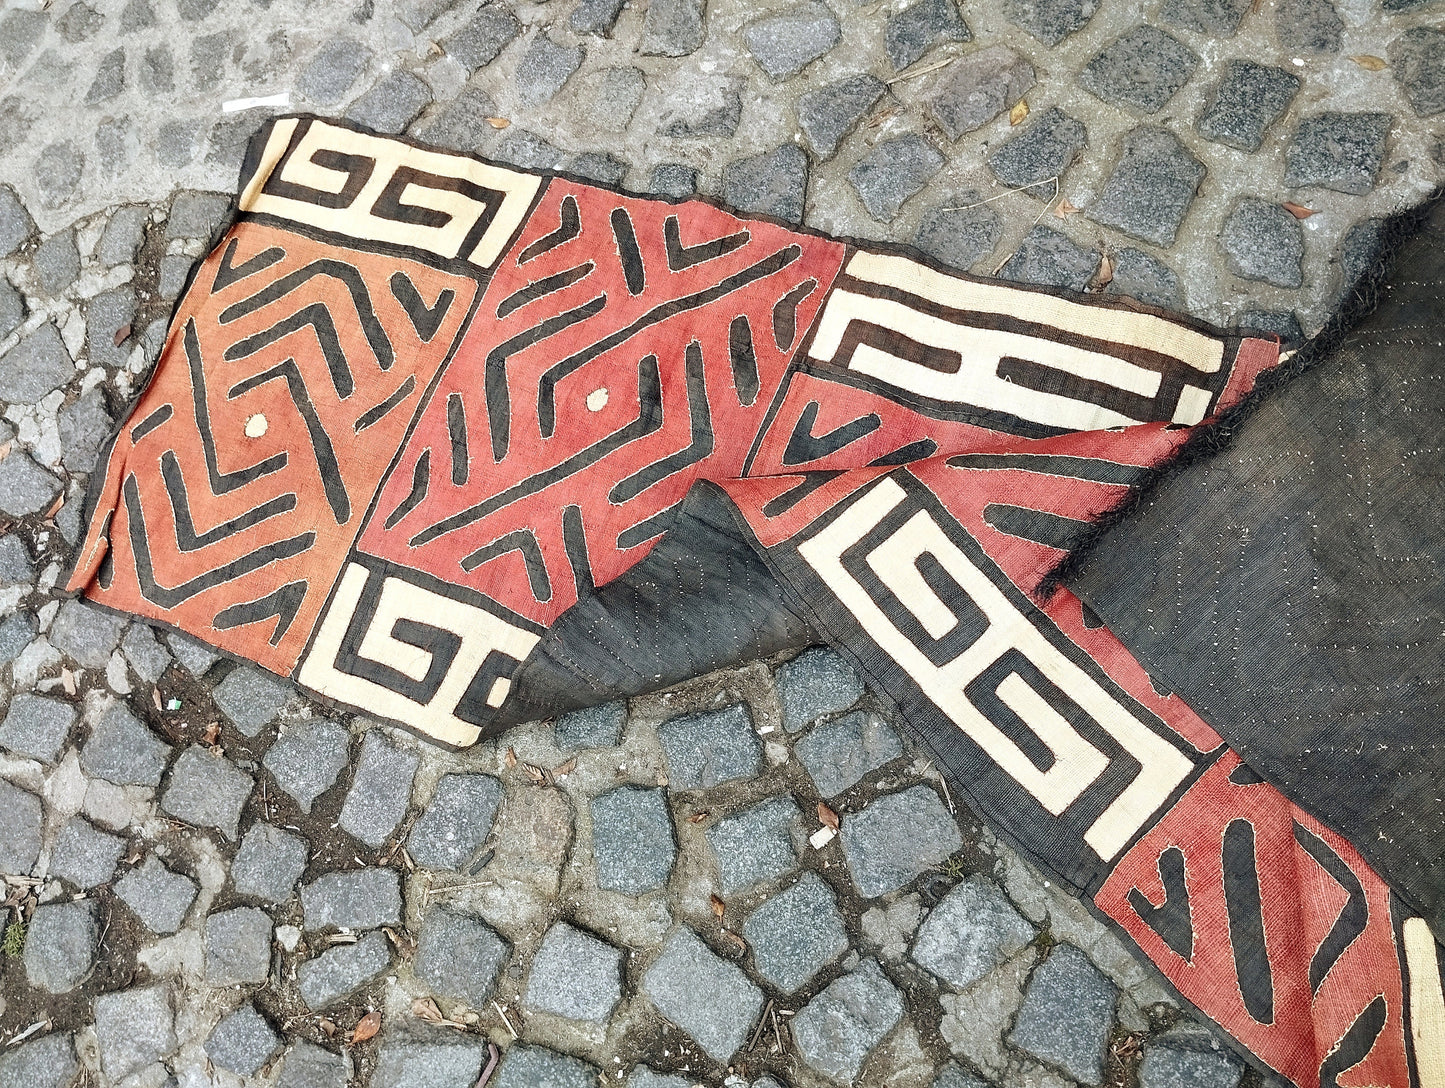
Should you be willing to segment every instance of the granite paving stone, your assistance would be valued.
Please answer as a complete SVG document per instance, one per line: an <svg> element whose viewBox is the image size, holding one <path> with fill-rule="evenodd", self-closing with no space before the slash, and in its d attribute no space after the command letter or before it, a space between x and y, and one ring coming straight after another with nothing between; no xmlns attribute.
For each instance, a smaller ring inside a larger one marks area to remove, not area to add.
<svg viewBox="0 0 1445 1088"><path fill-rule="evenodd" d="M93 105L112 99L124 90L125 82L125 48L119 48L105 54L102 58L84 99L86 105Z"/></svg>
<svg viewBox="0 0 1445 1088"><path fill-rule="evenodd" d="M162 298L169 300L174 299L180 295L195 264L191 257L183 254L168 254L161 259L160 266L159 289Z"/></svg>
<svg viewBox="0 0 1445 1088"><path fill-rule="evenodd" d="M100 608L79 600L71 599L63 602L50 627L49 638L55 647L81 665L88 668L104 668L118 644L128 619L124 615Z"/></svg>
<svg viewBox="0 0 1445 1088"><path fill-rule="evenodd" d="M1097 0L1005 0L1003 9L1007 19L1051 47L1086 26L1098 8Z"/></svg>
<svg viewBox="0 0 1445 1088"><path fill-rule="evenodd" d="M1113 105L1152 114L1157 112L1188 82L1199 62L1198 55L1172 35L1145 24L1130 30L1102 50L1080 72L1079 83L1092 94Z"/></svg>
<svg viewBox="0 0 1445 1088"><path fill-rule="evenodd" d="M730 895L764 881L776 879L791 871L798 863L793 841L803 839L802 814L790 796L767 799L732 816L719 820L706 830L705 834L717 862L723 894Z"/></svg>
<svg viewBox="0 0 1445 1088"><path fill-rule="evenodd" d="M65 1088L72 1083L78 1069L73 1035L68 1032L54 1032L24 1043L0 1055L0 1088Z"/></svg>
<svg viewBox="0 0 1445 1088"><path fill-rule="evenodd" d="M303 928L309 931L335 927L361 930L400 923L401 899L399 876L393 869L364 868L353 870L327 873L302 886Z"/></svg>
<svg viewBox="0 0 1445 1088"><path fill-rule="evenodd" d="M203 676L220 657L219 652L195 638L176 631L168 631L165 636L167 644L185 669L197 678Z"/></svg>
<svg viewBox="0 0 1445 1088"><path fill-rule="evenodd" d="M1036 74L1032 65L1023 57L1001 44L967 53L955 60L936 77L935 88L927 102L928 111L943 129L950 140L957 140L965 133L975 130L1012 108L1036 83Z"/></svg>
<svg viewBox="0 0 1445 1088"><path fill-rule="evenodd" d="M42 150L33 166L33 177L41 193L45 205L52 208L61 206L71 198L80 182L85 160L84 155L73 141L65 140L50 145Z"/></svg>
<svg viewBox="0 0 1445 1088"><path fill-rule="evenodd" d="M0 258L6 257L12 254L23 244L32 238L36 230L35 222L10 185L0 185Z"/></svg>
<svg viewBox="0 0 1445 1088"><path fill-rule="evenodd" d="M536 106L551 99L556 94L582 63L584 52L582 46L569 46L553 40L547 33L539 33L528 45L519 62L516 70L517 92L519 100L524 106Z"/></svg>
<svg viewBox="0 0 1445 1088"><path fill-rule="evenodd" d="M440 996L463 1001L475 1008L483 1008L494 991L497 973L509 954L509 944L480 918L441 906L432 906L421 923L414 967L419 980Z"/></svg>
<svg viewBox="0 0 1445 1088"><path fill-rule="evenodd" d="M903 755L903 748L896 732L875 713L859 710L816 726L796 744L794 751L807 770L822 797L832 797L855 785L867 774Z"/></svg>
<svg viewBox="0 0 1445 1088"><path fill-rule="evenodd" d="M76 711L73 706L61 700L20 692L13 697L4 719L0 724L0 745L12 752L50 763L55 761L76 720Z"/></svg>
<svg viewBox="0 0 1445 1088"><path fill-rule="evenodd" d="M850 665L832 650L814 646L778 668L775 679L786 731L792 733L828 714L847 710L863 696L864 686Z"/></svg>
<svg viewBox="0 0 1445 1088"><path fill-rule="evenodd" d="M33 581L35 572L28 548L16 533L9 533L0 538L0 584L9 585L27 584Z"/></svg>
<svg viewBox="0 0 1445 1088"><path fill-rule="evenodd" d="M1445 32L1433 27L1411 27L1390 44L1387 55L1394 75L1404 91L1414 112L1421 117L1432 116L1445 108Z"/></svg>
<svg viewBox="0 0 1445 1088"><path fill-rule="evenodd" d="M297 695L296 689L287 681L252 665L241 665L230 672L213 690L213 698L218 708L244 736L254 737L284 709Z"/></svg>
<svg viewBox="0 0 1445 1088"><path fill-rule="evenodd" d="M445 52L470 71L489 65L521 31L521 24L510 10L500 3L487 3L470 20L442 39L440 43Z"/></svg>
<svg viewBox="0 0 1445 1088"><path fill-rule="evenodd" d="M676 717L662 723L657 731L667 758L669 785L678 790L708 788L730 780L756 775L761 766L761 744L754 730L751 714L746 705L740 703L720 709Z"/></svg>
<svg viewBox="0 0 1445 1088"><path fill-rule="evenodd" d="M841 40L841 25L829 7L818 0L807 0L749 24L743 31L748 50L766 74L774 80L783 80L795 75L812 62L832 49Z"/></svg>
<svg viewBox="0 0 1445 1088"><path fill-rule="evenodd" d="M685 81L677 76L656 78L653 82L653 91L666 104L659 125L658 134L666 138L697 139L712 137L733 136L737 130L742 113L741 91L744 81L735 76L693 72Z"/></svg>
<svg viewBox="0 0 1445 1088"><path fill-rule="evenodd" d="M621 972L622 950L564 922L558 922L547 931L532 961L524 1001L529 1008L577 1021L605 1024L622 996Z"/></svg>
<svg viewBox="0 0 1445 1088"><path fill-rule="evenodd" d="M628 171L628 165L609 153L587 153L574 157L567 165L568 172L586 180L609 186L620 186Z"/></svg>
<svg viewBox="0 0 1445 1088"><path fill-rule="evenodd" d="M421 867L438 870L462 870L476 856L492 831L494 819L502 798L502 788L496 778L480 774L448 774L439 779L433 797L413 826L407 840L407 849L414 862Z"/></svg>
<svg viewBox="0 0 1445 1088"><path fill-rule="evenodd" d="M1021 283L1061 287L1082 292L1100 264L1100 253L1080 246L1062 232L1041 224L1031 228L1015 252L999 270L999 277Z"/></svg>
<svg viewBox="0 0 1445 1088"><path fill-rule="evenodd" d="M1353 224L1346 233L1339 252L1340 277L1339 286L1342 294L1351 289L1362 276L1372 272L1382 256L1381 250L1382 236L1385 220L1373 218Z"/></svg>
<svg viewBox="0 0 1445 1088"><path fill-rule="evenodd" d="M208 240L230 213L230 197L226 194L201 191L187 190L176 194L171 204L166 224L166 236L168 240L183 239Z"/></svg>
<svg viewBox="0 0 1445 1088"><path fill-rule="evenodd" d="M454 99L429 117L418 135L425 142L468 153L479 153L496 139L497 131L487 119L499 117L500 109L495 100L481 87L467 87Z"/></svg>
<svg viewBox="0 0 1445 1088"><path fill-rule="evenodd" d="M646 87L645 73L638 67L626 66L605 68L590 72L578 78L575 84L575 109L579 122L601 132L621 132L625 130L642 100Z"/></svg>
<svg viewBox="0 0 1445 1088"><path fill-rule="evenodd" d="M29 875L40 853L43 819L40 799L32 793L0 778L0 872L16 875Z"/></svg>
<svg viewBox="0 0 1445 1088"><path fill-rule="evenodd" d="M1231 36L1237 31L1242 20L1251 9L1251 0L1166 0L1160 10L1160 17L1162 21L1196 33L1225 37Z"/></svg>
<svg viewBox="0 0 1445 1088"><path fill-rule="evenodd" d="M93 727L79 754L81 766L90 774L118 785L159 785L172 749L153 734L136 716L124 702L116 702Z"/></svg>
<svg viewBox="0 0 1445 1088"><path fill-rule="evenodd" d="M78 815L71 818L62 828L52 848L50 863L50 874L68 881L80 889L87 890L111 881L125 847L125 838L98 830L89 821Z"/></svg>
<svg viewBox="0 0 1445 1088"><path fill-rule="evenodd" d="M559 717L554 725L554 738L558 747L565 750L573 749L613 747L620 742L626 718L626 702L617 700L570 712Z"/></svg>
<svg viewBox="0 0 1445 1088"><path fill-rule="evenodd" d="M682 163L662 163L654 167L648 181L647 192L654 195L681 199L692 196L697 190L697 169Z"/></svg>
<svg viewBox="0 0 1445 1088"><path fill-rule="evenodd" d="M849 1084L856 1078L868 1054L893 1028L904 1015L902 995L874 960L868 959L847 974L837 979L815 997L792 1019L790 1027L799 1054L808 1066L834 1080Z"/></svg>
<svg viewBox="0 0 1445 1088"><path fill-rule="evenodd" d="M1306 54L1325 55L1340 52L1344 22L1332 0L1278 0L1273 7L1276 36L1282 47L1290 51Z"/></svg>
<svg viewBox="0 0 1445 1088"><path fill-rule="evenodd" d="M1179 311L1184 308L1182 291L1178 276L1170 267L1144 251L1131 247L1124 247L1113 252L1113 278L1104 290L1106 294L1127 296L1148 304Z"/></svg>
<svg viewBox="0 0 1445 1088"><path fill-rule="evenodd" d="M987 162L994 175L1005 185L1015 188L1031 187L1033 195L1041 199L1050 199L1052 189L1044 184L1062 175L1087 145L1087 133L1083 124L1056 107L1051 107L1031 120L1020 131L989 154Z"/></svg>
<svg viewBox="0 0 1445 1088"><path fill-rule="evenodd" d="M918 876L946 860L962 846L962 838L954 820L935 791L924 784L878 798L860 812L846 815L842 821L840 839L855 885L864 897L870 898L901 888Z"/></svg>
<svg viewBox="0 0 1445 1088"><path fill-rule="evenodd" d="M1285 185L1289 187L1316 186L1351 195L1368 193L1374 186L1384 160L1386 140L1393 124L1391 114L1375 112L1346 113L1327 112L1301 120L1287 152Z"/></svg>
<svg viewBox="0 0 1445 1088"><path fill-rule="evenodd" d="M420 758L415 751L393 745L379 729L372 729L364 738L351 787L348 792L339 817L339 827L374 849L379 848L402 821L409 805L412 783Z"/></svg>
<svg viewBox="0 0 1445 1088"><path fill-rule="evenodd" d="M378 1054L371 1084L373 1088L474 1088L488 1052L482 1041L449 1041L444 1043L404 1042L384 1039Z"/></svg>
<svg viewBox="0 0 1445 1088"><path fill-rule="evenodd" d="M276 1088L346 1088L351 1079L351 1063L347 1057L317 1045L302 1040L292 1045L282 1059Z"/></svg>
<svg viewBox="0 0 1445 1088"><path fill-rule="evenodd" d="M498 1070L495 1082L497 1088L592 1088L599 1083L597 1069L583 1061L542 1047L519 1044L508 1049L505 1057Z"/></svg>
<svg viewBox="0 0 1445 1088"><path fill-rule="evenodd" d="M68 383L76 375L74 364L53 322L45 322L29 334L0 358L0 399L9 404L33 404L52 391Z"/></svg>
<svg viewBox="0 0 1445 1088"><path fill-rule="evenodd" d="M566 157L560 149L537 134L515 126L509 126L495 146L493 155L500 160L528 170L560 170Z"/></svg>
<svg viewBox="0 0 1445 1088"><path fill-rule="evenodd" d="M160 680L174 658L157 639L154 629L145 623L134 622L128 628L122 639L121 648L131 666L144 681L153 684Z"/></svg>
<svg viewBox="0 0 1445 1088"><path fill-rule="evenodd" d="M574 10L568 22L575 32L599 35L605 35L611 31L625 4L625 0L582 0Z"/></svg>
<svg viewBox="0 0 1445 1088"><path fill-rule="evenodd" d="M131 1073L170 1057L178 1047L175 1025L174 1000L170 986L163 982L152 986L134 987L97 996L94 1003L96 1036L103 1070L112 1082L118 1082Z"/></svg>
<svg viewBox="0 0 1445 1088"><path fill-rule="evenodd" d="M142 90L152 94L162 94L174 90L174 61L171 51L164 44L147 48L139 66L140 83Z"/></svg>
<svg viewBox="0 0 1445 1088"><path fill-rule="evenodd" d="M241 1076L250 1076L258 1071L275 1053L281 1046L281 1039L262 1015L248 1002L220 1020L206 1041L205 1050L212 1062L218 1067Z"/></svg>
<svg viewBox="0 0 1445 1088"><path fill-rule="evenodd" d="M205 921L205 978L213 985L266 982L269 971L272 941L272 920L264 911L253 907L239 907L208 915Z"/></svg>
<svg viewBox="0 0 1445 1088"><path fill-rule="evenodd" d="M933 1081L930 1088L989 1088L988 1084L966 1071L955 1062L949 1062L938 1074Z"/></svg>
<svg viewBox="0 0 1445 1088"><path fill-rule="evenodd" d="M309 1008L318 1012L366 985L386 972L391 966L391 944L380 930L373 930L362 935L356 942L333 945L318 955L301 963L297 969L297 988Z"/></svg>
<svg viewBox="0 0 1445 1088"><path fill-rule="evenodd" d="M646 1066L637 1066L631 1071L625 1083L625 1088L693 1088L694 1080L679 1074L667 1074L659 1073Z"/></svg>
<svg viewBox="0 0 1445 1088"><path fill-rule="evenodd" d="M943 41L966 42L973 38L953 0L916 0L889 18L885 30L885 45L891 64L896 71L901 71L916 62L935 45Z"/></svg>
<svg viewBox="0 0 1445 1088"><path fill-rule="evenodd" d="M28 927L22 956L27 980L32 985L52 994L68 993L82 983L94 967L99 930L96 917L96 900L87 899L45 904L36 907Z"/></svg>
<svg viewBox="0 0 1445 1088"><path fill-rule="evenodd" d="M1058 1068L1076 1080L1091 1084L1102 1083L1104 1054L1113 1019L1118 990L1079 949L1069 944L1058 944L1031 977L1014 1025L1008 1036L1012 1043Z"/></svg>
<svg viewBox="0 0 1445 1088"><path fill-rule="evenodd" d="M952 199L924 213L914 243L917 248L935 259L960 270L967 270L976 262L994 251L1002 234L1003 218L989 204L978 203L977 194Z"/></svg>
<svg viewBox="0 0 1445 1088"><path fill-rule="evenodd" d="M851 132L887 91L886 84L869 74L859 73L832 82L802 95L798 102L798 123L814 154L820 159L830 158L844 138Z"/></svg>
<svg viewBox="0 0 1445 1088"><path fill-rule="evenodd" d="M649 999L659 1013L693 1038L714 1060L725 1064L745 1041L763 1006L763 994L738 967L716 956L693 931L681 926L670 935L659 954L642 977L640 992Z"/></svg>
<svg viewBox="0 0 1445 1088"><path fill-rule="evenodd" d="M301 72L296 83L302 96L317 104L329 106L339 103L371 60L371 51L350 37L337 37L326 42Z"/></svg>
<svg viewBox="0 0 1445 1088"><path fill-rule="evenodd" d="M1098 197L1088 209L1089 218L1155 245L1172 245L1206 171L1204 165L1190 153L1174 134L1163 128L1146 125L1134 129L1125 139L1120 157Z"/></svg>
<svg viewBox="0 0 1445 1088"><path fill-rule="evenodd" d="M926 138L916 134L908 134L879 142L849 173L848 179L872 218L886 222L897 216L903 204L927 185L928 181L944 166L945 158Z"/></svg>
<svg viewBox="0 0 1445 1088"><path fill-rule="evenodd" d="M94 469L99 450L109 437L114 425L101 389L96 387L62 410L59 415L59 431L64 451L62 462L66 469L75 473L89 473Z"/></svg>
<svg viewBox="0 0 1445 1088"><path fill-rule="evenodd" d="M178 931L198 892L196 883L184 875L170 871L156 856L150 855L139 866L123 875L114 885L114 892L149 930L162 935Z"/></svg>
<svg viewBox="0 0 1445 1088"><path fill-rule="evenodd" d="M650 0L644 12L642 33L637 50L645 55L676 57L689 55L702 45L705 35L705 16L706 0Z"/></svg>
<svg viewBox="0 0 1445 1088"><path fill-rule="evenodd" d="M39 286L47 295L58 297L71 285L79 273L80 261L73 230L67 229L50 235L38 246L32 256L32 264Z"/></svg>
<svg viewBox="0 0 1445 1088"><path fill-rule="evenodd" d="M228 759L219 754L219 750L193 745L180 754L173 766L168 783L158 802L162 811L197 826L214 828L234 842L242 809L254 786L254 780Z"/></svg>
<svg viewBox="0 0 1445 1088"><path fill-rule="evenodd" d="M143 241L145 226L150 214L149 209L143 205L134 204L120 206L112 213L95 251L97 257L106 268L133 262Z"/></svg>
<svg viewBox="0 0 1445 1088"><path fill-rule="evenodd" d="M1284 114L1302 85L1301 79L1287 70L1243 60L1232 60L1196 126L1201 136L1246 151L1258 151L1268 128Z"/></svg>
<svg viewBox="0 0 1445 1088"><path fill-rule="evenodd" d="M297 882L305 870L308 858L308 845L301 836L258 820L245 834L232 864L231 877L234 889L240 896L277 904L284 903L291 898Z"/></svg>
<svg viewBox="0 0 1445 1088"><path fill-rule="evenodd" d="M402 132L432 100L432 91L424 81L409 71L399 68L387 75L351 105L346 114L347 119L382 133L394 134Z"/></svg>
<svg viewBox="0 0 1445 1088"><path fill-rule="evenodd" d="M1246 197L1229 214L1220 231L1219 243L1230 271L1243 278L1262 281L1282 287L1299 287L1303 279L1304 232L1300 221L1280 204Z"/></svg>
<svg viewBox="0 0 1445 1088"><path fill-rule="evenodd" d="M808 179L807 155L795 144L787 143L769 151L730 162L723 170L723 193L725 202L742 212L772 216L796 223L801 222ZM709 135L699 127L692 131L697 135Z"/></svg>
<svg viewBox="0 0 1445 1088"><path fill-rule="evenodd" d="M335 783L348 760L350 736L341 725L322 718L287 726L263 758L263 765L283 791L295 800L303 813L310 813L315 800Z"/></svg>
<svg viewBox="0 0 1445 1088"><path fill-rule="evenodd" d="M598 796L591 801L593 852L596 861L598 886L602 889L636 895L662 887L668 882L677 853L676 842L664 792L659 789L624 786Z"/></svg>
<svg viewBox="0 0 1445 1088"><path fill-rule="evenodd" d="M832 889L816 874L809 872L788 889L770 898L752 913L742 927L742 933L753 953L756 970L764 979L784 992L792 993L805 984L849 948L848 936Z"/></svg>
<svg viewBox="0 0 1445 1088"><path fill-rule="evenodd" d="M24 612L16 612L0 621L0 664L7 664L14 661L35 636L36 624L32 616Z"/></svg>
<svg viewBox="0 0 1445 1088"><path fill-rule="evenodd" d="M1278 337L1286 347L1296 346L1304 341L1304 335L1297 316L1292 311L1272 311L1252 309L1241 313L1236 321L1239 327Z"/></svg>
<svg viewBox="0 0 1445 1088"><path fill-rule="evenodd" d="M20 293L4 278L0 276L0 340L7 336L22 323L26 314L25 303Z"/></svg>
<svg viewBox="0 0 1445 1088"><path fill-rule="evenodd" d="M119 345L114 342L117 332L135 321L137 302L134 288L127 285L101 292L87 302L85 306L87 333L87 353L91 364L116 368L125 367L134 345L132 339L128 337ZM86 395L99 397L100 391L98 387Z"/></svg>
<svg viewBox="0 0 1445 1088"><path fill-rule="evenodd" d="M1199 1025L1184 1021L1145 1045L1139 1072L1140 1088L1236 1088L1244 1072L1244 1066L1240 1059L1217 1041L1209 1031Z"/></svg>
<svg viewBox="0 0 1445 1088"><path fill-rule="evenodd" d="M1016 954L1036 937L1034 927L1018 913L996 885L981 879L973 879L958 885L935 906L921 926L912 950L914 960L945 982L959 990L966 989Z"/></svg>

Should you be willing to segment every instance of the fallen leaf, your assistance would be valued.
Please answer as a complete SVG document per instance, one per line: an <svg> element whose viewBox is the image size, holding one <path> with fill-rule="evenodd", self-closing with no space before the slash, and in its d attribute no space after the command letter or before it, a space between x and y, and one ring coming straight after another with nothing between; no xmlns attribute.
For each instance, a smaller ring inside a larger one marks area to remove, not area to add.
<svg viewBox="0 0 1445 1088"><path fill-rule="evenodd" d="M361 1019L352 1033L350 1041L352 1045L364 1042L376 1036L380 1029L382 1021L381 1011L372 1011Z"/></svg>
<svg viewBox="0 0 1445 1088"><path fill-rule="evenodd" d="M508 128L511 122L507 119L499 117L487 117L485 119L488 124L496 130Z"/></svg>
<svg viewBox="0 0 1445 1088"><path fill-rule="evenodd" d="M517 758L513 747L508 747L504 753L504 762L507 768L512 769L517 765Z"/></svg>
<svg viewBox="0 0 1445 1088"><path fill-rule="evenodd" d="M1097 271L1090 285L1094 291L1101 291L1114 279L1114 262L1111 256L1105 252L1102 257Z"/></svg>
<svg viewBox="0 0 1445 1088"><path fill-rule="evenodd" d="M1027 116L1029 112L1029 108L1025 100L1021 99L1009 110L1009 122L1011 126L1015 126L1022 122Z"/></svg>
<svg viewBox="0 0 1445 1088"><path fill-rule="evenodd" d="M1305 219L1318 213L1317 210L1311 209L1289 201L1286 201L1281 205L1294 216L1299 219Z"/></svg>
<svg viewBox="0 0 1445 1088"><path fill-rule="evenodd" d="M119 327L114 334L113 346L118 347L131 336L132 326L128 323Z"/></svg>
<svg viewBox="0 0 1445 1088"><path fill-rule="evenodd" d="M445 1019L433 997L414 999L412 1006L412 1012L417 1017L432 1023L442 1023Z"/></svg>
<svg viewBox="0 0 1445 1088"><path fill-rule="evenodd" d="M213 721L206 726L204 734L204 742L208 745L215 745L218 739L220 731L220 726L218 721Z"/></svg>
<svg viewBox="0 0 1445 1088"><path fill-rule="evenodd" d="M1079 211L1067 198L1062 198L1053 211L1054 216L1062 219Z"/></svg>
<svg viewBox="0 0 1445 1088"><path fill-rule="evenodd" d="M546 785L550 784L550 777L547 771L529 762L523 762L522 767L535 784L540 785Z"/></svg>
<svg viewBox="0 0 1445 1088"><path fill-rule="evenodd" d="M577 766L577 758L575 755L570 758L552 770L552 774L554 778L562 778L573 772Z"/></svg>
<svg viewBox="0 0 1445 1088"><path fill-rule="evenodd" d="M717 894L712 894L710 897L711 908L714 915L719 919L723 918L726 910L726 906L723 900Z"/></svg>
<svg viewBox="0 0 1445 1088"><path fill-rule="evenodd" d="M828 806L824 803L820 801L817 805L817 815L820 822L835 831L839 830L840 826L839 819L836 813Z"/></svg>
<svg viewBox="0 0 1445 1088"><path fill-rule="evenodd" d="M710 816L710 812L706 810L702 810L693 814L688 817L688 822L692 824L697 824L705 820Z"/></svg>
<svg viewBox="0 0 1445 1088"><path fill-rule="evenodd" d="M1359 66L1369 71L1376 72L1385 69L1388 65L1385 60L1377 56L1365 54L1351 55L1349 59Z"/></svg>
<svg viewBox="0 0 1445 1088"><path fill-rule="evenodd" d="M725 928L721 931L727 939L738 947L741 951L746 952L748 946L745 940L739 935L731 930Z"/></svg>
<svg viewBox="0 0 1445 1088"><path fill-rule="evenodd" d="M384 926L383 931L405 961L411 959L415 951L416 942L405 930L398 930L390 926Z"/></svg>

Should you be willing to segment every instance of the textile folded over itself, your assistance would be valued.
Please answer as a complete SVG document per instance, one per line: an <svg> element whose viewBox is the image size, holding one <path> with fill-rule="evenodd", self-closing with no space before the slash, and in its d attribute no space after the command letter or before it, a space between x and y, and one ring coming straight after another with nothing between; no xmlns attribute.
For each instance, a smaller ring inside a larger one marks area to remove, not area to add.
<svg viewBox="0 0 1445 1088"><path fill-rule="evenodd" d="M1014 843L1116 925L1180 993L1221 1024L1255 1060L1303 1086L1439 1084L1445 1002L1432 935L1341 834L1334 809L1307 812L1248 765L1066 589L1048 597L1039 586L1082 534L1205 421L1237 405L1278 358L1277 346L1129 304L977 280L888 247L842 241L706 203L643 199L301 116L273 120L252 143L234 216L182 297L154 375L101 458L71 590L181 629L293 679L320 695L460 747L505 727L823 639L840 649L934 751L954 787Z"/></svg>

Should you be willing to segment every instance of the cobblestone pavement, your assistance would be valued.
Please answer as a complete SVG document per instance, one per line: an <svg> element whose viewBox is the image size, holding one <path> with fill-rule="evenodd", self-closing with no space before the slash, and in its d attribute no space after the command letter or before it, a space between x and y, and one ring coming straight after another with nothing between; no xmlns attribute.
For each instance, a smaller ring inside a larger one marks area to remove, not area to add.
<svg viewBox="0 0 1445 1088"><path fill-rule="evenodd" d="M885 1085L895 1088L1065 1085L1220 1086L1260 1083L1096 922L976 822L839 660L821 649L698 681L680 690L529 726L461 755L310 704L291 687L186 640L56 596L96 450L157 352L169 307L226 208L245 140L269 110L310 109L501 159L660 193L700 192L845 235L907 241L972 272L1114 292L1295 337L1319 327L1371 247L1377 218L1432 191L1442 170L1445 51L1439 5L1400 0L972 1L553 0L544 4L433 0L308 4L295 0L60 0L40 10L11 2L0 15L0 435L0 646L6 706L0 725L0 870L7 886L0 1087L265 1085L471 1088L502 1050L491 1085ZM228 111L223 102L279 95L288 102Z"/></svg>

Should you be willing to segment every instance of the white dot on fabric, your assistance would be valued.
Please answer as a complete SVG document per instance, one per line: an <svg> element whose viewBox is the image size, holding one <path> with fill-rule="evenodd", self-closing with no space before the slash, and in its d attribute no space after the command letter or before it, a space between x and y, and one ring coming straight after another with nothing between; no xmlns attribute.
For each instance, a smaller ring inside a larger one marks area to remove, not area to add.
<svg viewBox="0 0 1445 1088"><path fill-rule="evenodd" d="M258 438L266 435L268 428L268 422L264 414L256 413L247 418L245 425L245 435L250 438Z"/></svg>
<svg viewBox="0 0 1445 1088"><path fill-rule="evenodd" d="M586 400L587 408L591 411L596 412L605 407L608 401L608 390L605 388L599 388L590 393Z"/></svg>

